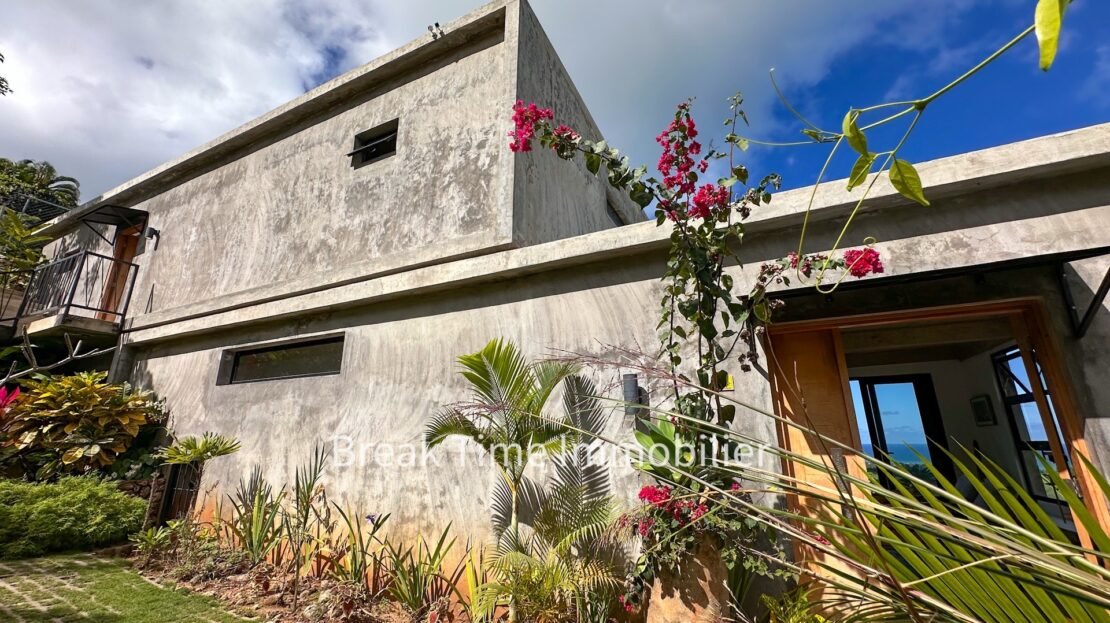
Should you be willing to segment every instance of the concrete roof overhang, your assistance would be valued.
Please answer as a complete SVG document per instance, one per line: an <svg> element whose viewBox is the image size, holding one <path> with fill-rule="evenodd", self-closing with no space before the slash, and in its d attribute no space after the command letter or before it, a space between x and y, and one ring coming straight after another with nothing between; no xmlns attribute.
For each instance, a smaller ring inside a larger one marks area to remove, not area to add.
<svg viewBox="0 0 1110 623"><path fill-rule="evenodd" d="M892 271L860 282L950 270L972 270L1000 262L1033 261L1104 253L1110 242L1110 123L917 164L928 195L936 206L948 202L963 209L965 197L994 200L992 221L964 223L958 230L943 230L927 210L901 197L885 178L876 183L859 215L882 212L887 217L872 224L915 218L915 231L900 238L896 229L878 245L885 253L918 259L909 271ZM315 275L131 318L126 323L130 342L157 340L270 320L499 281L564 268L666 252L670 229L645 222L548 243L399 271L374 270L372 260L347 274ZM798 231L813 196L809 227L834 230L855 207L860 193L848 193L843 180L777 194L772 203L758 208L746 223L743 261L756 262L780 258ZM962 245L973 247L973 255L942 252L958 232ZM1080 202L1051 202L1062 193L1052 185L1058 181L1079 196ZM1007 216L1020 206L1020 216Z"/></svg>

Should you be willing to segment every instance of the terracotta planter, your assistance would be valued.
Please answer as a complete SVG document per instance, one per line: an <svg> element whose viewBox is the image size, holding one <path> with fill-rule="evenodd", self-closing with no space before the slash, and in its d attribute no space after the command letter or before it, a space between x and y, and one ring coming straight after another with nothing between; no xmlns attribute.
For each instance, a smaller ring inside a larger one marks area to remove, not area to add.
<svg viewBox="0 0 1110 623"><path fill-rule="evenodd" d="M730 596L727 586L728 570L719 553L719 545L711 539L702 539L696 549L680 567L672 572L660 572L651 588L645 623L717 623L729 615L728 608Z"/></svg>

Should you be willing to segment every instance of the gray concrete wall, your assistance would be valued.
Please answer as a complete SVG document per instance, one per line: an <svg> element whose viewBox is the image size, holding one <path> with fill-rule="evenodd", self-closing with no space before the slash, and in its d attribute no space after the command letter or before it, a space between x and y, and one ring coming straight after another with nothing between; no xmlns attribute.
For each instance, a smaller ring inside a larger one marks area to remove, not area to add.
<svg viewBox="0 0 1110 623"><path fill-rule="evenodd" d="M217 169L186 182L136 206L150 212L150 225L161 232L159 248L141 258L136 298L144 302L137 312L154 312L300 278L327 274L345 266L377 259L388 269L504 245L509 241L500 221L510 201L504 193L504 178L512 158L499 138L505 125L503 112L490 104L512 97L509 66L514 53L499 42L499 32L471 47L457 52L432 71L381 93L372 93L327 119L301 129ZM399 118L397 154L357 169L351 167L349 157L355 134Z"/></svg>
<svg viewBox="0 0 1110 623"><path fill-rule="evenodd" d="M518 278L501 283L495 290L463 288L451 292L303 318L294 323L276 323L151 346L134 352L133 381L156 389L169 403L175 429L180 435L214 431L235 436L244 444L239 454L214 461L205 475L206 486L233 485L257 463L274 482L289 482L297 462L307 460L315 444L331 444L336 435L349 436L356 446L380 446L401 453L422 447L422 434L430 416L442 406L465 399L467 394L453 357L479 349L490 339L501 336L515 341L532 356L571 352L619 361L614 345L653 352L656 347L654 309L661 289L656 279L663 259L655 252L620 264L602 263L585 272L574 269L549 271L538 278ZM371 511L393 513L394 533L403 536L435 532L452 520L457 531L482 538L488 535L488 496L496 474L477 447L454 440L430 453L432 463L390 468L378 462L332 471L326 484L331 495ZM333 376L218 386L215 382L221 348L339 330L346 334L342 374ZM613 464L613 484L626 505L634 498L639 480L625 459ZM619 408L612 410L607 434L615 439L630 441L633 424ZM619 368L590 372L607 396L620 400ZM739 393L766 405L768 389L761 376L742 378ZM769 418L744 418L743 429L766 440L774 435ZM665 387L650 388L654 404L664 399Z"/></svg>
<svg viewBox="0 0 1110 623"><path fill-rule="evenodd" d="M537 147L531 152L518 154L515 163L514 212L514 235L518 246L545 242L605 229L613 225L606 209L607 202L626 224L646 220L641 210L623 193L611 191L603 168L599 177L589 173L581 157L564 163L551 150ZM535 15L526 3L519 3L519 38L528 44L520 46L517 71L517 99L553 109L556 123L569 125L587 139L600 140L603 136Z"/></svg>
<svg viewBox="0 0 1110 623"><path fill-rule="evenodd" d="M513 154L507 149L512 101L519 99L553 102L565 119L596 139L601 135L531 11L524 2L498 0L444 26L445 36L426 36L334 80L192 152L116 188L49 226L51 234L72 233L80 215L102 204L126 205L150 212L149 225L161 232L158 247L141 258L132 317L146 315L155 323L188 307L234 307L449 260L615 227L607 205L612 201L627 222L644 220L643 213L580 167L549 166L554 154ZM348 156L356 134L398 118L397 154L354 169ZM85 248L103 246L87 239Z"/></svg>
<svg viewBox="0 0 1110 623"><path fill-rule="evenodd" d="M655 324L666 245L642 242L667 231L635 226L388 275L373 281L166 324L137 328L126 335L133 381L155 388L170 404L176 430L185 435L210 430L236 436L244 442L243 452L213 464L205 484L228 487L258 462L275 482L291 480L294 466L337 433L351 435L356 443L419 446L421 431L436 408L466 398L453 359L500 335L517 341L532 355L567 351L620 360L614 346L648 352L656 350ZM846 284L829 298L802 287L791 292L783 321L1036 295L1044 300L1067 363L1092 445L1103 461L1109 412L1085 381L1087 370L1106 369L1110 361L1068 337L1067 317L1049 258L1053 255L1110 248L1110 231L1096 225L1110 220L1110 189L1099 169L1095 174L1074 173L1051 180L1034 177L990 189L936 198L928 210L908 205L887 207L863 216L857 231L880 237L886 273ZM493 472L479 460L464 464L462 453L478 451L455 442L435 453L444 463L334 473L328 487L334 495L376 511L396 513L395 530L406 536L435 531L452 520L459 531L481 536L488 529L486 508ZM220 350L228 347L338 330L348 333L343 373L338 376L226 386L215 385ZM777 257L797 243L797 229L776 216L764 230L755 225L741 252L746 268L731 271L742 290L762 262ZM772 409L765 373L735 371L736 398L752 405L738 416L738 426L754 436L774 441L774 427L759 411ZM811 249L826 248L839 229L839 218L811 220ZM626 465L619 466L613 480L626 501L636 494L636 481ZM620 412L614 414L609 435L626 439L631 427ZM614 382L619 370L597 373L602 386ZM1016 261L1040 263L1026 268L1003 268ZM666 395L665 388L655 388L655 401Z"/></svg>

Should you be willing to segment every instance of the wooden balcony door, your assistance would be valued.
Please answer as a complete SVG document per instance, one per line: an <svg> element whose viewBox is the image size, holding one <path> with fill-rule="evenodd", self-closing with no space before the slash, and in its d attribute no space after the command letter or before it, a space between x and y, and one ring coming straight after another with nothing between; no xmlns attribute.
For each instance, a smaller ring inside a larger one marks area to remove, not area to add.
<svg viewBox="0 0 1110 623"><path fill-rule="evenodd" d="M122 307L129 285L129 279L132 278L130 264L135 258L143 228L140 224L122 231L117 234L113 250L113 261L107 273L97 315L99 319L115 322L122 321Z"/></svg>

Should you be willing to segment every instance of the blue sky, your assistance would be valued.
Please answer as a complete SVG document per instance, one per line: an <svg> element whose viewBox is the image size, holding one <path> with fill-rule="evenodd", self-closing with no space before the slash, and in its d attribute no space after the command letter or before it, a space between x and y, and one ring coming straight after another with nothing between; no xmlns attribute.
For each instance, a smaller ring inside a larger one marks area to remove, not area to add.
<svg viewBox="0 0 1110 623"><path fill-rule="evenodd" d="M9 79L15 94L0 99L0 157L48 159L64 174L79 178L85 200L182 154L294 98L308 89L428 33L429 23L445 24L483 4L480 0L246 0L193 3L117 0L103 3L39 0L6 5L0 27L1 74ZM926 92L966 69L1032 20L1036 0L529 0L608 141L639 162L655 165L659 150L653 140L680 100L696 97L695 112L707 136L721 129L728 96L739 89L745 94L755 137L795 139L799 126L776 101L766 73L772 67L791 100L816 121L835 130L846 109ZM1075 0L1066 21L1063 48L1056 67L1046 76L1036 66L1032 40L931 108L903 156L920 161L1110 120L1110 4L1104 0ZM772 151L756 147L742 157L753 174L781 172L788 188L811 184L824 154L821 147ZM833 170L834 177L844 177L850 161Z"/></svg>
<svg viewBox="0 0 1110 623"><path fill-rule="evenodd" d="M1037 68L1035 39L1031 37L929 107L902 153L904 158L917 162L1110 121L1110 2L1079 1L1067 17L1063 47L1054 67L1047 73ZM850 49L831 63L828 73L815 84L786 91L787 98L817 125L836 131L847 108L920 97L943 86L1021 31L1031 21L1032 3L981 2L948 23L943 35L946 48L940 55L935 48L914 49L886 37L876 37ZM749 153L766 169L781 172L788 188L813 183L828 152L824 145L799 148L769 148L754 146ZM754 136L793 140L802 126L782 107L774 113L776 121L790 126L765 135L756 122L751 131ZM901 124L871 139L890 148L898 139L905 126ZM854 158L848 150L836 161L835 178L844 177Z"/></svg>

